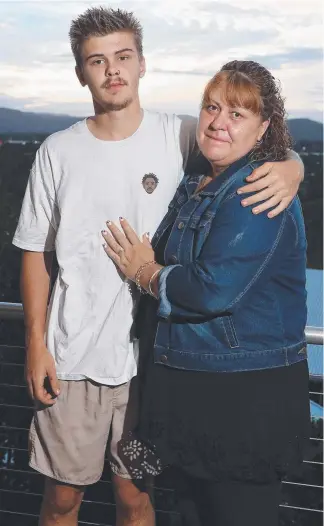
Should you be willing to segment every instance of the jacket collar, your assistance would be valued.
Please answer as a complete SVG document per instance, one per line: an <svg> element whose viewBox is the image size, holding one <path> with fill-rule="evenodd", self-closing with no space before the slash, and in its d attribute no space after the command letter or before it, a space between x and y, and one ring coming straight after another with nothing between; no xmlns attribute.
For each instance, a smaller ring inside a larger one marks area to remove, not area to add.
<svg viewBox="0 0 324 526"><path fill-rule="evenodd" d="M203 188L198 194L204 197L212 197L226 186L229 182L232 176L241 169L247 165L252 164L248 153L247 155L239 159L233 163L218 176L216 177ZM197 185L197 181L195 178L193 186L193 192ZM192 195L191 189L188 188L188 193ZM189 178L188 184L191 182Z"/></svg>

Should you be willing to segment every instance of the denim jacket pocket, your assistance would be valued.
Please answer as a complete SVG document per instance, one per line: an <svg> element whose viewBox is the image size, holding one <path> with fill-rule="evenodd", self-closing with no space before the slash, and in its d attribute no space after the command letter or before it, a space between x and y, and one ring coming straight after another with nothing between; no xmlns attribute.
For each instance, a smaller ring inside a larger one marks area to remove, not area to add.
<svg viewBox="0 0 324 526"><path fill-rule="evenodd" d="M234 324L232 315L226 315L221 318L221 320L226 338L228 342L230 348L235 348L239 347L239 344Z"/></svg>
<svg viewBox="0 0 324 526"><path fill-rule="evenodd" d="M213 199L209 198L206 198L200 202L200 203L195 209L192 215L189 223L189 227L194 230L205 229L206 226L210 224L212 220L215 216L215 212L212 206ZM200 196L195 196L198 197Z"/></svg>
<svg viewBox="0 0 324 526"><path fill-rule="evenodd" d="M204 229L209 225L210 225L215 215L213 212L207 211L201 216L197 216L195 213L192 217L189 223L189 227L194 230L200 230Z"/></svg>
<svg viewBox="0 0 324 526"><path fill-rule="evenodd" d="M215 213L207 211L200 217L194 215L191 219L189 223L189 227L193 232L194 238L195 240L193 245L194 247L194 251L196 258L199 254L201 249L209 233Z"/></svg>

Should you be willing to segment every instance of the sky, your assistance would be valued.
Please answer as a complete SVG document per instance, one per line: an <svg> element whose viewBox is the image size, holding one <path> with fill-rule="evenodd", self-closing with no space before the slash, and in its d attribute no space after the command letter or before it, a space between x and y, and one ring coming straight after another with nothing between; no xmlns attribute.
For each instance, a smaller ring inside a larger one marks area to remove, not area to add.
<svg viewBox="0 0 324 526"><path fill-rule="evenodd" d="M0 0L0 106L29 111L85 116L92 113L91 98L87 89L80 86L74 72L74 63L68 39L68 33L71 20L91 6L119 7L133 11L142 23L144 30L144 48L147 64L147 75L141 80L140 91L142 106L149 109L197 115L202 91L208 81L225 62L235 59L253 59L268 67L274 76L280 80L290 118L307 117L323 122L323 11L322 0L115 0L98 2L74 0L38 0L34 1Z"/></svg>

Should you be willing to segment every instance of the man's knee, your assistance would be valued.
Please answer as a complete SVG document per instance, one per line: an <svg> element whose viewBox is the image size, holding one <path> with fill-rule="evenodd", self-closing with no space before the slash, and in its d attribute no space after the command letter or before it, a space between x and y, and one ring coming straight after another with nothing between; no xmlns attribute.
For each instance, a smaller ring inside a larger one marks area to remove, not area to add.
<svg viewBox="0 0 324 526"><path fill-rule="evenodd" d="M121 510L127 518L128 520L133 521L147 520L151 514L152 510L152 505L149 497L146 493L142 493L137 496L121 503Z"/></svg>
<svg viewBox="0 0 324 526"><path fill-rule="evenodd" d="M144 490L144 488L138 488L133 481L114 476L113 479L117 510L117 516L123 519L120 524L124 522L154 526L154 511L149 493Z"/></svg>
<svg viewBox="0 0 324 526"><path fill-rule="evenodd" d="M60 516L77 514L81 504L84 492L84 487L76 487L58 483L54 481L48 480L46 481L43 505L43 511L48 514L49 513L56 516Z"/></svg>

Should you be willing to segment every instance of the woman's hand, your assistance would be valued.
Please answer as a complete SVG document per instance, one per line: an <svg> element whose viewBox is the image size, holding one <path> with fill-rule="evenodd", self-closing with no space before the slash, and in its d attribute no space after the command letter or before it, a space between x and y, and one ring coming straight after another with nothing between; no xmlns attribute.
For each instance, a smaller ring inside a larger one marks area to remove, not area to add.
<svg viewBox="0 0 324 526"><path fill-rule="evenodd" d="M268 218L273 218L283 211L290 203L297 193L302 179L303 166L301 162L294 159L272 163L268 162L257 168L253 172L246 180L251 184L248 184L238 190L239 194L258 192L246 198L242 202L242 206L248 206L257 203L261 203L252 209L253 214L258 214L270 208L274 208L268 214Z"/></svg>
<svg viewBox="0 0 324 526"><path fill-rule="evenodd" d="M142 242L135 232L124 218L120 218L120 223L122 231L113 223L108 220L107 225L109 232L102 230L102 234L106 242L104 249L107 254L113 261L127 278L134 281L138 269L147 262L153 262L156 258L147 234L143 234Z"/></svg>

